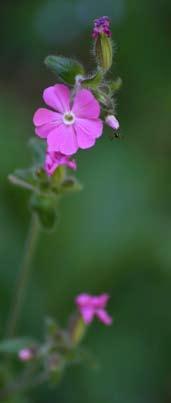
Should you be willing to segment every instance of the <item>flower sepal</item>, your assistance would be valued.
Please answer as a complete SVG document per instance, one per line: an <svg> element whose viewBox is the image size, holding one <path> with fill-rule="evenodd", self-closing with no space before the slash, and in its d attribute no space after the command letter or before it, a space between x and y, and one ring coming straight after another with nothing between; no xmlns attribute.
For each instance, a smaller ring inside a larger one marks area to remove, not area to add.
<svg viewBox="0 0 171 403"><path fill-rule="evenodd" d="M95 73L89 76L82 80L82 87L89 88L93 90L94 89L98 88L98 86L102 83L104 75L103 71L99 67Z"/></svg>
<svg viewBox="0 0 171 403"><path fill-rule="evenodd" d="M65 180L66 176L66 167L63 165L58 166L57 168L51 177L51 183L52 189L58 193L60 190L60 188Z"/></svg>
<svg viewBox="0 0 171 403"><path fill-rule="evenodd" d="M122 86L122 79L123 78L119 77L115 80L111 81L107 84L109 84L109 87L112 93L113 94L118 91L119 91Z"/></svg>
<svg viewBox="0 0 171 403"><path fill-rule="evenodd" d="M78 192L82 190L83 189L83 185L74 177L73 176L70 176L66 177L61 185L61 193Z"/></svg>
<svg viewBox="0 0 171 403"><path fill-rule="evenodd" d="M111 69L113 58L113 52L112 43L111 39L104 34L100 34L95 43L95 55L97 59L97 62L98 66L104 70L104 72L106 72Z"/></svg>
<svg viewBox="0 0 171 403"><path fill-rule="evenodd" d="M71 316L69 323L69 334L71 342L73 346L77 346L81 342L85 335L87 328L86 324L85 324L81 315L77 312L77 313Z"/></svg>

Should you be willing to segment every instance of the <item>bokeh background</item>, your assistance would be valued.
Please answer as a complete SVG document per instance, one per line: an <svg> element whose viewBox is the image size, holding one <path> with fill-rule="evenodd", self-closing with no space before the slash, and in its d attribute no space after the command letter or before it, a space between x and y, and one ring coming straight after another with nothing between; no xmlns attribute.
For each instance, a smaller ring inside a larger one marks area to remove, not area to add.
<svg viewBox="0 0 171 403"><path fill-rule="evenodd" d="M61 219L54 234L41 233L32 269L32 274L19 328L20 333L42 338L45 316L50 315L60 320L64 326L69 313L73 311L75 295L84 291L92 293L110 292L111 297L109 309L115 319L112 328L106 328L96 322L89 330L87 342L100 364L99 369L95 371L85 367L76 367L68 370L58 388L52 390L45 385L29 394L32 403L69 402L96 403L171 403L171 183L170 179L171 157L171 0L28 0L7 0L0 5L0 173L1 180L0 219L1 224L0 243L1 266L0 277L0 334L3 338L12 294L21 259L30 216L27 204L28 192L9 185L7 175L15 169L30 165L31 157L27 142L33 134L32 115L36 108L42 104L41 97L42 90L55 82L55 77L44 68L43 61L46 55L55 53L78 58L89 69L95 67L91 51L91 28L93 19L101 15L109 15L112 20L113 37L116 44L115 62L111 76L122 76L123 86L117 98L117 110L121 126L122 140L110 141L108 128L92 150L80 152L78 156L78 177L84 185L83 191L63 199L61 206Z"/></svg>

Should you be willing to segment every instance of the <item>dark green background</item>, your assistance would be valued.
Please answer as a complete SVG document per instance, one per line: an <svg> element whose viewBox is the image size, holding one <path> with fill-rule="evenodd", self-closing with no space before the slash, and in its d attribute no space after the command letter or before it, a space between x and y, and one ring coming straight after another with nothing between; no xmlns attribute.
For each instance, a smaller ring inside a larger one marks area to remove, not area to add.
<svg viewBox="0 0 171 403"><path fill-rule="evenodd" d="M111 76L120 75L123 79L123 86L117 100L117 108L123 140L110 141L107 134L111 131L105 128L104 135L91 150L78 152L78 176L84 185L83 192L66 198L62 201L60 223L54 234L41 233L37 252L33 263L31 279L20 325L20 334L42 337L45 315L51 315L57 318L65 325L67 317L74 308L74 297L81 292L99 293L108 291L111 296L109 310L114 318L114 325L109 329L95 322L89 331L87 342L100 364L100 369L95 371L88 368L80 367L68 370L60 386L54 390L44 387L31 393L31 402L38 403L58 402L63 403L169 403L171 399L171 183L170 179L171 157L171 0L47 0L11 1L7 0L1 4L0 19L0 174L1 181L0 216L1 227L0 240L1 269L0 280L0 333L3 338L11 297L20 263L30 215L27 205L28 192L10 186L6 176L16 168L27 166L30 162L30 153L27 142L33 134L32 116L36 108L42 104L41 95L43 89L55 82L55 77L45 70L43 59L50 52L78 58L89 68L94 66L91 51L91 30L92 20L100 15L109 15L112 20L113 38L116 44L116 56Z"/></svg>

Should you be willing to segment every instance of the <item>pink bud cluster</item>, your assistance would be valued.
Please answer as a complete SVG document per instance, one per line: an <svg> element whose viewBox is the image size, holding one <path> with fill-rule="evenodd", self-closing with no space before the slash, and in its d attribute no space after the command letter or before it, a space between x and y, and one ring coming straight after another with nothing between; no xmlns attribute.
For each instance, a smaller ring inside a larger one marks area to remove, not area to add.
<svg viewBox="0 0 171 403"><path fill-rule="evenodd" d="M99 35L103 34L107 36L107 37L111 37L112 35L112 33L110 29L110 21L109 17L105 16L104 16L97 19L95 19L94 24L92 35L93 39L97 39Z"/></svg>

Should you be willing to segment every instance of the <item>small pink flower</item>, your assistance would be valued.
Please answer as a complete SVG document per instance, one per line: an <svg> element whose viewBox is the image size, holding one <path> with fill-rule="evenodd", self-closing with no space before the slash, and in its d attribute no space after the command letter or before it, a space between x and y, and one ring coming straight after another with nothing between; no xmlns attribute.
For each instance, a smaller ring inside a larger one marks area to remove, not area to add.
<svg viewBox="0 0 171 403"><path fill-rule="evenodd" d="M83 319L85 323L86 324L90 324L95 316L97 316L101 322L105 324L106 325L111 325L112 321L112 320L111 316L109 316L105 309L108 301L109 297L107 294L103 294L99 296L93 296L86 294L80 294L76 299L76 304Z"/></svg>
<svg viewBox="0 0 171 403"><path fill-rule="evenodd" d="M96 139L102 136L103 124L100 118L99 120L100 110L100 106L98 102L90 91L86 89L80 89L76 94L73 100L71 102L71 95L70 89L65 85L59 83L44 90L43 95L44 102L53 109L53 111L45 108L41 108L36 111L34 115L33 120L35 127L35 132L39 137L47 139L48 151L52 152L56 151L69 156L75 153L79 149L77 148L86 149L92 147L95 143Z"/></svg>
<svg viewBox="0 0 171 403"><path fill-rule="evenodd" d="M26 348L21 350L20 350L18 355L20 360L24 362L30 361L30 360L34 358L34 355L32 349L28 348Z"/></svg>
<svg viewBox="0 0 171 403"><path fill-rule="evenodd" d="M108 115L105 120L106 124L112 128L112 129L117 130L119 129L119 123L115 116L113 115Z"/></svg>
<svg viewBox="0 0 171 403"><path fill-rule="evenodd" d="M76 170L77 166L76 167L76 163L74 160L70 160L69 157L59 152L49 152L47 151L46 155L45 164L44 168L48 176L51 176L60 165L65 165L71 169Z"/></svg>
<svg viewBox="0 0 171 403"><path fill-rule="evenodd" d="M110 28L110 21L109 17L105 16L99 18L95 20L94 21L94 25L92 35L93 39L95 39L102 34L108 36L106 37L111 37L112 35Z"/></svg>

